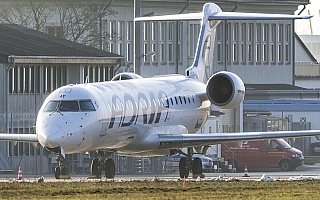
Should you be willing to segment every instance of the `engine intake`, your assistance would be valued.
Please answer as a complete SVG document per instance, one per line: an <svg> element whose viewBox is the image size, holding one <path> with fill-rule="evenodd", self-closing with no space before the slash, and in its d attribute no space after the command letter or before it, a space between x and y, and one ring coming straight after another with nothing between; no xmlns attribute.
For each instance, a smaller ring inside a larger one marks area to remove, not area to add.
<svg viewBox="0 0 320 200"><path fill-rule="evenodd" d="M206 89L207 95L212 104L213 104L218 107L224 109L231 109L235 108L240 105L244 98L245 92L245 88L243 83L241 79L235 74L230 72L222 71L211 76L207 83L207 87Z"/></svg>

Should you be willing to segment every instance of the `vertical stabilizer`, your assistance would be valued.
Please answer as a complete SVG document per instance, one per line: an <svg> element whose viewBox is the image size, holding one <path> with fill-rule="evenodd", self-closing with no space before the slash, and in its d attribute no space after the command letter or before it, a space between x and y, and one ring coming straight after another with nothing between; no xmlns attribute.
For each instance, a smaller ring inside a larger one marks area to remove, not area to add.
<svg viewBox="0 0 320 200"><path fill-rule="evenodd" d="M219 6L213 3L206 3L203 8L203 15L201 23L201 27L196 51L194 61L191 67L187 68L186 75L191 78L197 79L205 83L212 74L208 74L208 71L213 59L214 44L215 40L216 28L220 21L221 20L209 20L209 18L212 14L222 12Z"/></svg>

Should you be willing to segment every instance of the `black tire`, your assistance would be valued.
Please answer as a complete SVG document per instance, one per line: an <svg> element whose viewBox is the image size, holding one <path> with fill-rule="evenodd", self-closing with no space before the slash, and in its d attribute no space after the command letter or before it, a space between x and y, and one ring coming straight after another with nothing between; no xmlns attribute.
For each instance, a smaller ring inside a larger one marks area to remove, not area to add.
<svg viewBox="0 0 320 200"><path fill-rule="evenodd" d="M111 179L115 177L115 164L113 159L112 158L108 158L105 162L105 172L106 178L110 178Z"/></svg>
<svg viewBox="0 0 320 200"><path fill-rule="evenodd" d="M97 176L97 177L101 177L100 162L101 161L97 158L96 158L92 160L91 169L91 174Z"/></svg>
<svg viewBox="0 0 320 200"><path fill-rule="evenodd" d="M186 161L186 157L184 157L180 159L179 164L179 168L180 178L188 178L189 172L189 171Z"/></svg>
<svg viewBox="0 0 320 200"><path fill-rule="evenodd" d="M290 161L288 160L282 160L280 163L280 167L282 171L291 171L292 169L292 165Z"/></svg>
<svg viewBox="0 0 320 200"><path fill-rule="evenodd" d="M202 175L202 162L200 158L196 157L197 158L194 158L192 166L192 171L194 175Z"/></svg>
<svg viewBox="0 0 320 200"><path fill-rule="evenodd" d="M61 168L60 167L56 167L55 169L55 173L54 174L56 179L60 179L61 172Z"/></svg>

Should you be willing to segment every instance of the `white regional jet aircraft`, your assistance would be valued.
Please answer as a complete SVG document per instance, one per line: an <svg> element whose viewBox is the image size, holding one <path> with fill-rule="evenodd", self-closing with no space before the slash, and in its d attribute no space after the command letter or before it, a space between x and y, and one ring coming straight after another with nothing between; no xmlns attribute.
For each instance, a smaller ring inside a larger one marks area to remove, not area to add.
<svg viewBox="0 0 320 200"><path fill-rule="evenodd" d="M199 13L139 18L135 21L156 20L188 20L201 19L201 29L193 65L186 70L186 75L175 75L157 76L150 78L143 78L137 74L123 73L118 75L108 82L91 83L65 86L58 89L51 93L44 102L38 114L36 125L36 134L0 134L0 140L32 142L38 142L47 150L57 153L58 166L55 171L55 177L59 178L63 175L67 175L67 170L65 166L65 154L69 154L82 152L97 151L100 157L92 160L91 171L93 176L100 177L104 170L107 178L113 178L115 174L115 165L113 159L107 157L103 152L115 152L119 155L128 156L155 156L170 155L181 152L180 148L187 148L186 157L182 158L179 163L180 177L188 177L190 169L195 174L202 174L202 167L201 160L196 158L192 161L192 154L197 153L205 153L209 145L233 141L254 140L288 137L302 137L320 134L320 131L311 131L232 133L194 134L201 128L208 118L211 104L224 109L231 109L237 107L244 100L245 90L243 82L238 76L230 72L222 71L212 75L205 83L205 66L209 61L214 40L215 30L220 20L229 19L276 19L293 19L310 18L301 16L287 15L236 13L224 12L215 4L209 3L204 5L203 12Z"/></svg>

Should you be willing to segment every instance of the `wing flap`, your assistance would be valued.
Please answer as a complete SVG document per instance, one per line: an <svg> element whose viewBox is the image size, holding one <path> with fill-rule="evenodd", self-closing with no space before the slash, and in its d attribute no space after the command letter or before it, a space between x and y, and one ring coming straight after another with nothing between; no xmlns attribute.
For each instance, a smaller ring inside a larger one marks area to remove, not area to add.
<svg viewBox="0 0 320 200"><path fill-rule="evenodd" d="M37 134L13 134L1 133L0 136L0 141L7 141L24 142L28 142L37 143L38 141Z"/></svg>
<svg viewBox="0 0 320 200"><path fill-rule="evenodd" d="M201 146L217 144L250 140L250 141L255 140L262 140L278 138L292 138L312 136L320 136L320 130L310 130L308 131L287 131L265 132L256 132L234 133L227 133L205 134L159 134L160 148L178 148L198 146L201 145Z"/></svg>

